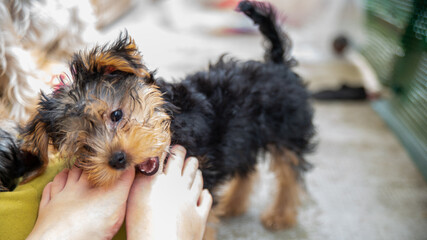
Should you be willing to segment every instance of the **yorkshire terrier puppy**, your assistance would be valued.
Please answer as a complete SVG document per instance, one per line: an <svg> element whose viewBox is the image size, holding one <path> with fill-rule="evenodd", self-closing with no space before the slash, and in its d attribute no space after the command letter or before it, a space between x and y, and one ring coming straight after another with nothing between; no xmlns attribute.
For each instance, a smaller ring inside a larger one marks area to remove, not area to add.
<svg viewBox="0 0 427 240"><path fill-rule="evenodd" d="M146 69L139 54L134 41L125 34L120 37L118 41L109 46L97 47L86 54L75 55L70 68L73 82L65 83L50 95L42 94L37 113L25 128L22 149L31 152L44 163L41 172L46 167L48 160L48 147L50 143L59 152L60 158L65 159L82 168L88 175L88 179L94 186L107 185L115 181L126 168L135 166L148 175L156 173L164 159L170 143L170 116L164 107L166 103L160 90L155 86L152 76Z"/></svg>
<svg viewBox="0 0 427 240"><path fill-rule="evenodd" d="M94 186L108 185L115 181L126 168L134 168L146 175L152 175L161 169L171 144L182 144L190 155L198 157L203 174L205 187L212 191L218 207L224 215L236 215L244 212L251 187L252 173L255 169L259 153L269 153L271 157L271 168L277 179L277 192L270 208L262 215L262 222L267 228L275 230L293 226L296 222L296 210L298 203L298 180L309 165L302 156L312 149L311 139L314 135L313 112L309 102L309 95L301 79L292 70L293 60L287 56L289 49L289 42L276 23L276 13L271 5L253 1L242 1L237 8L255 22L270 44L264 62L227 60L223 57L207 70L190 75L178 83L170 83L158 78L143 65L141 56L133 40L124 33L114 44L96 48L86 53L76 54L70 66L71 78L51 94L42 96L37 112L23 130L21 150L38 157L42 165L37 172L42 173L48 162L48 149L51 144L59 153L60 157L82 168ZM231 179L230 188L223 195L217 195L217 187Z"/></svg>
<svg viewBox="0 0 427 240"><path fill-rule="evenodd" d="M0 99L7 110L8 117L18 121L26 121L35 108L41 88L47 88L42 69L47 67L48 63L56 62L54 64L65 62L72 56L75 51L88 43L87 34L95 32L95 18L91 12L91 6L89 1L32 0L1 0L0 5Z"/></svg>

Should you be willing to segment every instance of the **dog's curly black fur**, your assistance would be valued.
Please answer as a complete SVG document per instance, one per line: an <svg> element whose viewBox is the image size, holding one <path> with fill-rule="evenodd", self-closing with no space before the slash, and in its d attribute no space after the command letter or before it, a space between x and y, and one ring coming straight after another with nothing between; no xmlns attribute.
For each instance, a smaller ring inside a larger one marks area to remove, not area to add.
<svg viewBox="0 0 427 240"><path fill-rule="evenodd" d="M279 148L286 148L297 153L303 162L302 155L310 149L310 140L314 132L312 122L312 111L308 102L308 94L299 77L283 64L255 62L257 61L241 62L221 59L218 63L209 67L209 72L201 72L188 76L181 83L171 84L161 81L156 82L165 93L164 97L168 101L179 107L179 111L173 114L173 118L171 126L172 136L172 142L187 147L189 155L202 156L208 161L204 163L203 174L206 186L210 189L223 179L236 173L245 175L255 167L257 154L261 150L267 150L268 146L273 145ZM303 169L307 167L306 163L298 165Z"/></svg>
<svg viewBox="0 0 427 240"><path fill-rule="evenodd" d="M171 123L172 143L180 144L186 147L189 155L199 156L205 160L201 163L206 188L211 190L221 182L236 174L245 175L254 169L258 153L268 151L268 147L284 148L296 153L300 161L296 167L299 173L307 169L310 165L304 160L303 155L312 149L311 139L315 132L312 121L313 111L309 103L309 95L300 77L291 70L294 60L286 58L287 39L275 24L275 18L274 9L269 5L262 5L248 1L242 1L238 8L254 20L271 44L266 54L266 62L252 61L243 62L223 57L215 64L209 66L208 71L202 71L188 76L178 83L169 83L158 79L156 83L164 93L164 98L180 110L171 113L173 118Z"/></svg>

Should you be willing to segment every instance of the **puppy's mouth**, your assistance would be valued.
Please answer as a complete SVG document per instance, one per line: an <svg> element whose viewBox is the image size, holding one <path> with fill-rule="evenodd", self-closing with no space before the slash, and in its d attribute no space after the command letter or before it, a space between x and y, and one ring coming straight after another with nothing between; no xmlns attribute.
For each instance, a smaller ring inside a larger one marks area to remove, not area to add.
<svg viewBox="0 0 427 240"><path fill-rule="evenodd" d="M155 174L159 169L159 165L160 165L158 157L152 157L141 163L135 166L139 169L140 172L147 176L150 176Z"/></svg>

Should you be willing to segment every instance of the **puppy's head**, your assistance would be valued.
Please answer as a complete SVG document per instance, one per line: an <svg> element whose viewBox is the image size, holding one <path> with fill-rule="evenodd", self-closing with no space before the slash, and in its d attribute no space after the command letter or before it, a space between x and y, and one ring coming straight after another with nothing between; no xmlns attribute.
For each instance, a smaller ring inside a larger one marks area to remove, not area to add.
<svg viewBox="0 0 427 240"><path fill-rule="evenodd" d="M60 155L83 169L88 175L89 181L96 186L109 184L115 181L125 169L137 167L140 171L148 175L156 173L163 161L170 143L170 118L165 109L165 104L161 93L155 85L152 76L142 64L142 60L134 42L127 34L122 34L117 41L110 45L95 48L89 52L75 55L70 67L72 82L63 85L49 96L43 95L39 105L38 112L27 126L24 136L24 143L25 149L37 155L46 162L49 142L59 151Z"/></svg>

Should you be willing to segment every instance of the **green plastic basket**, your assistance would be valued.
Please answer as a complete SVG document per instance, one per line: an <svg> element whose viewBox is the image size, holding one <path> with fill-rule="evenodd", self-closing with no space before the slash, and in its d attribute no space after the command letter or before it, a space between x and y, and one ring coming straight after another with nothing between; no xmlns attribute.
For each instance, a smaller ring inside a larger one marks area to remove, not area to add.
<svg viewBox="0 0 427 240"><path fill-rule="evenodd" d="M397 135L424 176L427 180L427 36L427 1L423 0L365 0L367 19L366 23L367 33L367 43L361 51L376 71L380 81L385 87L390 88L393 95L390 99L373 102L373 107L384 119Z"/></svg>

